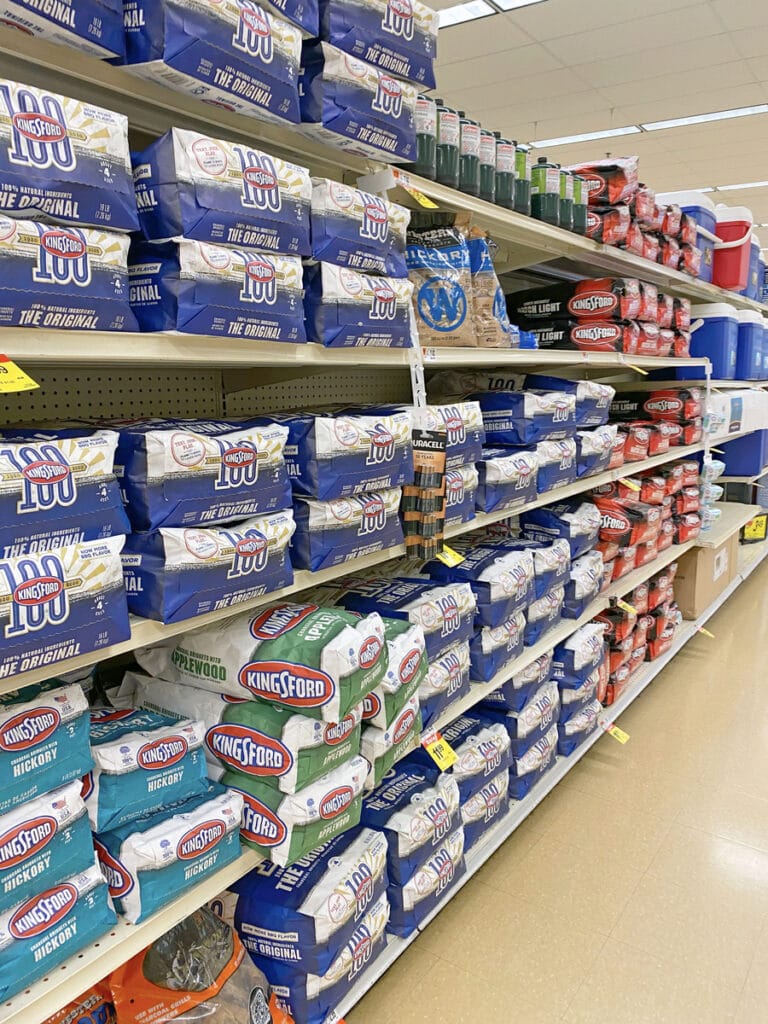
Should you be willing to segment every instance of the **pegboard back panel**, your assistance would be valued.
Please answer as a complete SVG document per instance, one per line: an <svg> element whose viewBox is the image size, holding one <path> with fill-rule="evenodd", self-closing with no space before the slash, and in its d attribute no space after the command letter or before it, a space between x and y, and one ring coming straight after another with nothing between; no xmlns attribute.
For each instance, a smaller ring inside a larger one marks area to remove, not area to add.
<svg viewBox="0 0 768 1024"><path fill-rule="evenodd" d="M233 417L302 410L330 404L356 405L412 402L410 375L406 369L381 368L349 371L340 370L273 383L227 394L225 398L226 415Z"/></svg>
<svg viewBox="0 0 768 1024"><path fill-rule="evenodd" d="M104 371L61 367L57 369L40 369L33 371L34 378L41 385L38 390L5 396L0 407L0 425L53 423L84 419L164 417L220 417L223 413L223 405L221 373L214 371L127 369Z"/></svg>

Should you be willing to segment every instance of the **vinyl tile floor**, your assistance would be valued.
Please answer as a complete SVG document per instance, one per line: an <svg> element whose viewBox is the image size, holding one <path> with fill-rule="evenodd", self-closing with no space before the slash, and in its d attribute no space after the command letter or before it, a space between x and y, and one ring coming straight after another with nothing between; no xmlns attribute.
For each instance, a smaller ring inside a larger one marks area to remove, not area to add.
<svg viewBox="0 0 768 1024"><path fill-rule="evenodd" d="M716 639L696 636L622 716L619 724L631 737L625 747L605 735L461 891L347 1017L347 1024L420 1024L430 1020L471 1024L768 1024L768 561L754 572L707 626Z"/></svg>

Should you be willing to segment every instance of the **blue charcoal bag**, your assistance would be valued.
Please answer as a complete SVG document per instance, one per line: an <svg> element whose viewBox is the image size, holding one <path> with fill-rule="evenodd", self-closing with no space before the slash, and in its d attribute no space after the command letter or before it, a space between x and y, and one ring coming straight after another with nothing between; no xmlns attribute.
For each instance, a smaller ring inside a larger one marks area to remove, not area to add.
<svg viewBox="0 0 768 1024"><path fill-rule="evenodd" d="M128 538L122 554L123 571L129 610L135 614L171 623L250 600L291 585L293 581L293 572L288 549L294 526L292 512L286 511L242 521L228 527L183 529L168 528L148 533L135 533Z"/></svg>
<svg viewBox="0 0 768 1024"><path fill-rule="evenodd" d="M53 226L34 221L14 220L0 215L0 327L19 326L52 329L104 331L137 331L138 325L129 303L128 252L128 236L93 228L69 226Z"/></svg>
<svg viewBox="0 0 768 1024"><path fill-rule="evenodd" d="M464 846L465 852L471 849L483 836L509 809L509 770L504 770L485 782L480 791L462 806L462 818L464 833Z"/></svg>
<svg viewBox="0 0 768 1024"><path fill-rule="evenodd" d="M519 800L524 798L555 762L557 754L558 740L558 726L554 723L546 734L537 740L525 753L518 757L514 757L510 771L510 784L509 791L511 799Z"/></svg>
<svg viewBox="0 0 768 1024"><path fill-rule="evenodd" d="M109 900L107 886L94 856L93 862L88 869L44 890L0 916L0 998L4 1000L25 989L35 981L49 974L64 961L86 948L113 928L117 919Z"/></svg>
<svg viewBox="0 0 768 1024"><path fill-rule="evenodd" d="M526 623L524 612L518 612L496 627L484 627L476 631L470 643L471 679L476 681L489 682L521 654L523 649Z"/></svg>
<svg viewBox="0 0 768 1024"><path fill-rule="evenodd" d="M345 53L326 42L317 42L303 47L301 90L301 121L315 126L313 132L322 139L361 154L392 161L408 161L415 159L416 147L415 116L417 92L414 87L401 82L375 67Z"/></svg>
<svg viewBox="0 0 768 1024"><path fill-rule="evenodd" d="M91 715L90 736L94 767L84 781L83 793L93 830L98 833L112 830L144 816L162 806L168 807L206 792L209 783L204 750L205 725L200 721L178 720L149 711L128 709L114 710L95 710Z"/></svg>
<svg viewBox="0 0 768 1024"><path fill-rule="evenodd" d="M549 651L544 654L521 670L483 699L479 706L480 710L499 711L520 711L525 706L533 692L550 678L552 666L553 652Z"/></svg>
<svg viewBox="0 0 768 1024"><path fill-rule="evenodd" d="M0 557L6 558L131 532L114 470L114 461L118 434L108 430L67 429L51 431L0 430Z"/></svg>
<svg viewBox="0 0 768 1024"><path fill-rule="evenodd" d="M322 36L346 52L398 77L429 89L435 87L434 63L436 59L438 24L437 13L417 0L320 0L320 13Z"/></svg>
<svg viewBox="0 0 768 1024"><path fill-rule="evenodd" d="M98 57L107 58L125 56L123 0L73 0L67 3L41 4L40 0L5 0L0 11L4 23L16 26L26 33L81 50Z"/></svg>
<svg viewBox="0 0 768 1024"><path fill-rule="evenodd" d="M80 793L81 781L76 779L66 785L27 802L0 816L0 913L40 892L41 888L56 885L72 875L87 869L93 863L93 842L86 808Z"/></svg>
<svg viewBox="0 0 768 1024"><path fill-rule="evenodd" d="M239 112L282 122L300 122L298 90L301 31L269 13L253 0L235 0L225 5L216 0L125 0L126 62L138 74L205 99L225 105Z"/></svg>
<svg viewBox="0 0 768 1024"><path fill-rule="evenodd" d="M525 389L549 392L562 392L576 397L576 427L582 429L604 425L608 422L611 402L616 390L609 385L590 380L573 380L540 374L527 374L524 381Z"/></svg>
<svg viewBox="0 0 768 1024"><path fill-rule="evenodd" d="M305 256L310 255L310 206L312 187L308 170L246 145L210 138L197 132L173 128L141 153L134 156L134 180L142 232L146 239L169 240L183 235L187 239L263 251Z"/></svg>
<svg viewBox="0 0 768 1024"><path fill-rule="evenodd" d="M563 586L558 586L530 605L526 613L525 646L533 646L550 630L556 626L561 620L564 600L564 590Z"/></svg>
<svg viewBox="0 0 768 1024"><path fill-rule="evenodd" d="M576 436L577 450L577 477L590 476L601 473L607 469L610 463L616 439L617 429L615 425L608 425L589 430L578 431Z"/></svg>
<svg viewBox="0 0 768 1024"><path fill-rule="evenodd" d="M438 559L431 560L424 565L422 570L434 580L457 583L469 583L477 602L475 625L494 627L500 626L516 613L527 607L534 597L534 563L532 554L525 550L504 550L494 547L479 546L462 551L463 561L457 566L448 566Z"/></svg>
<svg viewBox="0 0 768 1024"><path fill-rule="evenodd" d="M102 539L67 545L36 553L0 559L0 634L4 638L0 648L0 678L11 676L109 647L131 637L120 557L125 538L119 535Z"/></svg>
<svg viewBox="0 0 768 1024"><path fill-rule="evenodd" d="M448 470L445 475L446 486L445 519L445 526L468 523L475 518L476 495L478 483L478 473L473 463L454 470Z"/></svg>
<svg viewBox="0 0 768 1024"><path fill-rule="evenodd" d="M399 514L401 493L399 487L379 492L369 492L328 502L322 502L298 496L294 499L296 527L291 549L291 557L295 568L316 571L338 565L352 559L400 545L404 543L403 530Z"/></svg>
<svg viewBox="0 0 768 1024"><path fill-rule="evenodd" d="M127 511L134 528L140 530L177 526L214 525L291 507L291 490L284 453L288 433L286 428L264 419L257 418L250 421L162 420L141 421L121 428L115 460L116 473L121 481Z"/></svg>
<svg viewBox="0 0 768 1024"><path fill-rule="evenodd" d="M454 704L468 695L471 690L470 667L470 646L468 642L453 644L436 657L430 657L427 674L420 686L419 693L423 728L427 729Z"/></svg>
<svg viewBox="0 0 768 1024"><path fill-rule="evenodd" d="M565 722L558 725L558 755L563 756L569 756L597 729L602 708L598 700L594 700L589 703L578 713Z"/></svg>
<svg viewBox="0 0 768 1024"><path fill-rule="evenodd" d="M511 761L511 751L508 734L504 725L497 717L477 709L473 709L441 730L441 734L458 755L459 760L450 770L459 787L460 801L462 805L479 792L486 782L500 771L508 771ZM409 763L417 763L429 767L434 767L434 761L423 747L409 754Z"/></svg>
<svg viewBox="0 0 768 1024"><path fill-rule="evenodd" d="M336 181L323 178L313 178L311 206L311 254L314 259L361 272L381 274L391 277L408 277L405 257L406 232L411 216L410 211L377 195L361 191Z"/></svg>
<svg viewBox="0 0 768 1024"><path fill-rule="evenodd" d="M479 482L476 494L476 506L479 511L490 512L498 509L507 508L511 511L536 499L538 492L538 460L535 450L495 447L485 447L477 464Z"/></svg>
<svg viewBox="0 0 768 1024"><path fill-rule="evenodd" d="M577 467L576 463L577 449L575 437L557 441L551 440L538 442L535 446L535 451L538 462L537 483L538 494L542 494L559 487L565 486L575 481L577 477Z"/></svg>
<svg viewBox="0 0 768 1024"><path fill-rule="evenodd" d="M302 300L302 269L299 257L272 255L245 249L233 249L183 239L178 242L158 243L139 241L132 245L129 259L131 307L143 332L178 331L186 333L243 338L262 341L301 343L306 341Z"/></svg>
<svg viewBox="0 0 768 1024"><path fill-rule="evenodd" d="M570 545L572 559L578 558L593 548L597 542L600 526L600 512L591 501L575 498L553 505L524 512L520 517L520 525L524 536L541 542L550 543L557 538L565 539Z"/></svg>
<svg viewBox="0 0 768 1024"><path fill-rule="evenodd" d="M96 851L117 911L133 924L138 923L210 875L236 860L242 852L239 833L243 802L241 796L212 781L206 791L172 807L166 807L95 837Z"/></svg>
<svg viewBox="0 0 768 1024"><path fill-rule="evenodd" d="M569 577L571 557L568 543L561 538L545 542L524 538L499 537L483 536L482 547L487 548L492 547L502 552L522 551L529 550L533 557L535 582L533 598L540 598L555 586L565 585Z"/></svg>
<svg viewBox="0 0 768 1024"><path fill-rule="evenodd" d="M128 121L125 116L82 101L0 78L0 212L12 216L72 225L91 226L110 231L130 231L138 228L138 217L132 179L128 135ZM6 13L4 4L0 9L0 20Z"/></svg>
<svg viewBox="0 0 768 1024"><path fill-rule="evenodd" d="M305 294L306 332L308 340L330 347L362 347L395 348L411 347L410 308L413 286L406 278L378 277L324 262L308 266L305 271Z"/></svg>
<svg viewBox="0 0 768 1024"><path fill-rule="evenodd" d="M383 833L357 827L343 833L284 868L265 859L233 886L237 899L234 922L245 946L251 955L278 961L290 967L293 973L324 974L341 952L369 908L376 903L387 887L387 842Z"/></svg>
<svg viewBox="0 0 768 1024"><path fill-rule="evenodd" d="M563 617L567 619L579 619L599 593L602 584L604 569L602 555L597 551L591 551L572 562L570 578L565 585L565 596L563 608Z"/></svg>
<svg viewBox="0 0 768 1024"><path fill-rule="evenodd" d="M604 623L598 621L585 625L555 647L552 666L552 678L557 680L560 685L572 688L581 686L602 661L605 651Z"/></svg>
<svg viewBox="0 0 768 1024"><path fill-rule="evenodd" d="M557 392L541 393L535 392L491 391L474 393L466 400L478 402L482 410L487 442L492 445L528 445L547 440L561 440L572 436L576 433L575 396Z"/></svg>
<svg viewBox="0 0 768 1024"><path fill-rule="evenodd" d="M431 851L415 869L411 878L401 884L391 884L388 890L390 905L389 931L404 939L413 933L426 918L445 898L446 894L466 873L464 854L465 843L463 827L459 827L445 837L439 847Z"/></svg>

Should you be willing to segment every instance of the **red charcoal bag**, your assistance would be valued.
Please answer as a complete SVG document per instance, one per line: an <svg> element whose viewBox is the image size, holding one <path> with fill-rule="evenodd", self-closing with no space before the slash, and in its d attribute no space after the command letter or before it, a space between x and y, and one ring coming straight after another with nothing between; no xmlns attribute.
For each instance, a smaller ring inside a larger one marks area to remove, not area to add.
<svg viewBox="0 0 768 1024"><path fill-rule="evenodd" d="M673 516L673 522L675 525L675 543L680 544L684 544L691 540L695 539L700 534L702 522L700 517L696 512L692 512L679 516Z"/></svg>
<svg viewBox="0 0 768 1024"><path fill-rule="evenodd" d="M621 549L619 554L613 564L613 580L614 582L622 578L634 570L637 550L636 546L629 546Z"/></svg>
<svg viewBox="0 0 768 1024"><path fill-rule="evenodd" d="M678 204L671 204L665 207L663 223L661 230L665 235L673 237L676 241L681 229L682 210Z"/></svg>
<svg viewBox="0 0 768 1024"><path fill-rule="evenodd" d="M618 205L613 207L608 206L590 207L587 212L587 237L604 244L617 246L626 240L631 223L630 208L625 205Z"/></svg>
<svg viewBox="0 0 768 1024"><path fill-rule="evenodd" d="M686 459L672 464L675 466L679 466L681 470L682 480L681 487L688 487L697 486L699 481L699 466L698 462L692 459Z"/></svg>
<svg viewBox="0 0 768 1024"><path fill-rule="evenodd" d="M611 643L620 643L632 634L639 617L635 612L622 609L616 605L611 605L595 617L594 621L603 623L605 627L605 639Z"/></svg>
<svg viewBox="0 0 768 1024"><path fill-rule="evenodd" d="M666 550L674 543L675 533L674 521L670 518L663 521L658 540L658 551L660 553Z"/></svg>
<svg viewBox="0 0 768 1024"><path fill-rule="evenodd" d="M703 256L702 250L695 246L684 244L681 245L680 254L679 269L690 276L697 278L701 275Z"/></svg>
<svg viewBox="0 0 768 1024"><path fill-rule="evenodd" d="M661 511L658 506L648 505L634 500L607 498L598 495L593 499L601 514L600 541L617 542L622 546L635 545L655 538L658 534L661 521Z"/></svg>
<svg viewBox="0 0 768 1024"><path fill-rule="evenodd" d="M606 689L605 706L610 707L617 701L626 688L630 680L631 674L629 662L623 665L614 673L610 675Z"/></svg>
<svg viewBox="0 0 768 1024"><path fill-rule="evenodd" d="M628 603L632 605L640 616L648 613L648 584L644 583L638 585L631 593L628 598Z"/></svg>
<svg viewBox="0 0 768 1024"><path fill-rule="evenodd" d="M689 513L698 512L701 507L700 491L698 486L693 487L685 487L682 491L675 495L673 513L676 516L681 516Z"/></svg>
<svg viewBox="0 0 768 1024"><path fill-rule="evenodd" d="M673 327L674 315L674 297L660 293L658 297L658 309L657 322L662 329L669 329Z"/></svg>
<svg viewBox="0 0 768 1024"><path fill-rule="evenodd" d="M691 215L681 212L680 229L678 233L678 238L681 244L686 244L693 247L697 246L698 236L698 226L696 221Z"/></svg>
<svg viewBox="0 0 768 1024"><path fill-rule="evenodd" d="M638 173L638 156L621 158L610 158L571 166L566 168L585 179L590 206L597 206L605 204L614 205L631 200L639 188Z"/></svg>
<svg viewBox="0 0 768 1024"><path fill-rule="evenodd" d="M658 263L661 247L659 237L654 233L643 230L643 250L642 254L644 258L653 263Z"/></svg>
<svg viewBox="0 0 768 1024"><path fill-rule="evenodd" d="M629 424L625 426L620 424L619 433L625 435L624 456L625 463L629 463L647 460L650 441L650 432L643 426Z"/></svg>
<svg viewBox="0 0 768 1024"><path fill-rule="evenodd" d="M651 188L641 183L632 203L632 215L639 222L653 225L655 219L656 197L655 191Z"/></svg>
<svg viewBox="0 0 768 1024"><path fill-rule="evenodd" d="M658 538L654 538L653 540L637 545L637 553L634 567L639 568L653 561L657 558L659 553L658 546Z"/></svg>

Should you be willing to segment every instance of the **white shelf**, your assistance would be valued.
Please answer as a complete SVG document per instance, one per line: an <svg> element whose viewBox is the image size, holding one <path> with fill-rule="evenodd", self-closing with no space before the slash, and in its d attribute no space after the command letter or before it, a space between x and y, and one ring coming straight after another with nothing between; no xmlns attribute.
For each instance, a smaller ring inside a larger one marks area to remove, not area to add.
<svg viewBox="0 0 768 1024"><path fill-rule="evenodd" d="M156 366L202 366L209 368L275 366L284 367L345 368L395 367L408 368L410 349L382 348L331 348L312 343L300 344L169 333L55 331L30 328L0 328L0 352L26 366L41 364L60 365Z"/></svg>
<svg viewBox="0 0 768 1024"><path fill-rule="evenodd" d="M698 539L698 546L713 549L718 547L763 510L757 505L750 505L732 502L716 503L714 507L721 511L721 516L712 526L709 530L703 531Z"/></svg>
<svg viewBox="0 0 768 1024"><path fill-rule="evenodd" d="M460 347L428 347L421 350L426 369L449 367L498 367L505 366L538 367L571 366L597 368L631 369L638 367L645 369L665 368L671 366L707 367L709 359L641 356L635 356L609 352L588 352L546 349L503 349ZM685 381L675 381L677 387L684 386ZM662 386L654 382L654 386Z"/></svg>
<svg viewBox="0 0 768 1024"><path fill-rule="evenodd" d="M244 848L238 860L216 872L141 923L132 925L120 916L114 928L28 988L0 1004L0 1024L39 1024L100 981L104 977L138 953L195 910L214 898L253 868L263 859L256 851Z"/></svg>
<svg viewBox="0 0 768 1024"><path fill-rule="evenodd" d="M748 476L732 476L726 475L719 477L715 483L730 483L753 484L768 474L768 467L764 467L759 474Z"/></svg>

